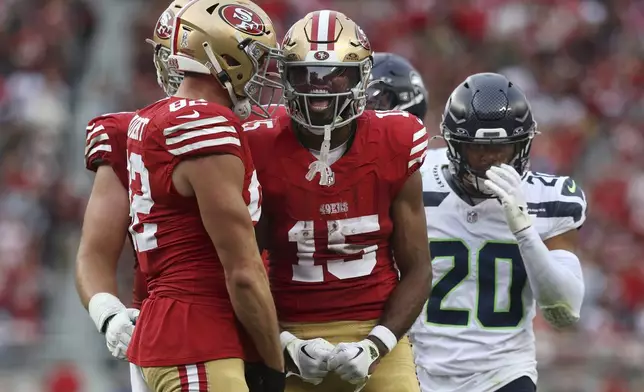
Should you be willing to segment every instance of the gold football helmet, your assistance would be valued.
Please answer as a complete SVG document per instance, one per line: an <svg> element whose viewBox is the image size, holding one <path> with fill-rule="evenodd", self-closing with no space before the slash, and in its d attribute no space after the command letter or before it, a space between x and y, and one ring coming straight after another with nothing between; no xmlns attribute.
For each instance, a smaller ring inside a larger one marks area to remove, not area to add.
<svg viewBox="0 0 644 392"><path fill-rule="evenodd" d="M168 68L168 59L170 55L170 46L175 20L175 16L178 11L190 1L188 0L175 0L170 5L161 15L156 24L152 39L146 39L146 42L150 44L154 47L154 55L153 60L157 74L157 80L160 87L165 91L166 95L171 96L175 94L180 85L184 75L179 71Z"/></svg>
<svg viewBox="0 0 644 392"><path fill-rule="evenodd" d="M282 43L284 60L280 67L280 73L284 87L284 94L291 117L312 132L321 135L328 128L333 129L345 125L363 113L366 105L366 90L372 66L372 51L369 41L360 27L343 13L329 10L311 12L293 25L286 35Z"/></svg>
<svg viewBox="0 0 644 392"><path fill-rule="evenodd" d="M170 67L179 71L213 75L228 92L233 104L233 109L240 118L246 119L253 110L259 116L269 118L270 114L266 109L277 107L269 102L267 107L260 106L260 99L265 88L271 92L282 87L276 74L272 80L269 68L272 60L278 60L281 56L275 30L270 18L259 6L248 0L190 0L177 14L171 44ZM276 95L271 93L271 101Z"/></svg>

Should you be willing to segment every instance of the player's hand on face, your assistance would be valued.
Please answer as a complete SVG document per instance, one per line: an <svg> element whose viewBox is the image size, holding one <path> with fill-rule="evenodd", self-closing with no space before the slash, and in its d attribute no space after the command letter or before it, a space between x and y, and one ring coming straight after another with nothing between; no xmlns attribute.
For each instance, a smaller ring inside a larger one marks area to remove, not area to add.
<svg viewBox="0 0 644 392"><path fill-rule="evenodd" d="M107 323L105 331L106 344L111 354L118 359L127 360L127 349L134 331L134 326L139 314L139 310L131 308L123 308L110 319Z"/></svg>
<svg viewBox="0 0 644 392"><path fill-rule="evenodd" d="M288 356L287 363L289 358L296 369L290 369L288 376L294 375L301 378L304 381L316 385L321 383L328 372L327 367L327 361L329 356L335 347L325 339L319 338L308 340L301 340L289 334L293 338L285 344L285 351Z"/></svg>
<svg viewBox="0 0 644 392"><path fill-rule="evenodd" d="M522 178L512 166L505 164L498 166L494 166L487 170L486 175L488 178L484 183L501 202L509 228L515 234L528 228L532 225L532 220L528 212L527 205L522 188Z"/></svg>
<svg viewBox="0 0 644 392"><path fill-rule="evenodd" d="M375 368L380 359L380 353L375 343L367 338L359 342L345 343L339 343L335 348L329 357L327 369L338 374L341 379L355 385L364 385Z"/></svg>

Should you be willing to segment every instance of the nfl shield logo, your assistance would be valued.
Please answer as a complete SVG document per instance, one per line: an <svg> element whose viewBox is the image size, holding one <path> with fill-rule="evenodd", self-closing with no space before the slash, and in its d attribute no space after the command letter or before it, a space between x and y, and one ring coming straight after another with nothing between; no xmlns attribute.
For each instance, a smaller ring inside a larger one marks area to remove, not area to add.
<svg viewBox="0 0 644 392"><path fill-rule="evenodd" d="M478 219L478 213L475 211L469 211L466 218L468 223L476 223Z"/></svg>

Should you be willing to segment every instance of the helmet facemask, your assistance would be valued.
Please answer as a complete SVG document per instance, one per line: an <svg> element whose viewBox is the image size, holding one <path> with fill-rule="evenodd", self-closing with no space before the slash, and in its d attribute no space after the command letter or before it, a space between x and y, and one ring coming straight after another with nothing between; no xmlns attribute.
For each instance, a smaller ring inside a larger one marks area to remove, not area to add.
<svg viewBox="0 0 644 392"><path fill-rule="evenodd" d="M534 125L525 132L509 137L481 137L473 138L458 134L458 132L451 132L443 123L442 128L442 137L446 142L448 149L448 158L450 162L450 170L457 180L461 183L471 196L483 198L491 198L495 197L484 183L487 178L485 172L488 168L476 170L467 159L466 155L463 151L464 145L493 146L513 145L514 151L510 159L505 163L514 167L517 172L522 176L529 168L529 156L533 139L536 134L536 123L532 123ZM490 166L498 163L494 162Z"/></svg>
<svg viewBox="0 0 644 392"><path fill-rule="evenodd" d="M385 82L381 80L375 80L370 82L367 89L367 109L374 110L396 110L398 106L398 99L392 88Z"/></svg>
<svg viewBox="0 0 644 392"><path fill-rule="evenodd" d="M422 92L411 92L407 91L399 93L394 87L381 79L377 79L370 82L367 89L367 108L374 110L397 110L406 111L410 108L422 102L425 98ZM399 94L406 94L408 99L404 100L399 97Z"/></svg>
<svg viewBox="0 0 644 392"><path fill-rule="evenodd" d="M282 102L283 96L282 91L284 87L281 82L279 73L277 71L278 65L282 58L282 54L280 48L270 48L260 42L254 41L244 48L244 52L247 54L253 65L255 71L244 87L244 93L253 106L252 113L260 117L267 118L271 118L275 111Z"/></svg>
<svg viewBox="0 0 644 392"><path fill-rule="evenodd" d="M242 120L248 118L251 113L263 118L270 118L272 114L278 107L280 96L279 92L283 87L279 80L277 73L269 71L281 60L281 51L276 48L271 48L257 41L246 39L239 43L238 49L246 56L252 65L253 71L249 79L243 86L239 95L232 82L231 75L235 73L235 68L241 65L234 57L224 54L220 56L215 55L207 42L203 43L204 50L209 59L210 71L227 91L233 104L233 110ZM264 95L269 95L270 99L267 105L260 104ZM224 71L219 62L224 61L229 71Z"/></svg>
<svg viewBox="0 0 644 392"><path fill-rule="evenodd" d="M160 44L157 43L150 39L146 39L146 42L150 44L154 47L153 61L157 72L157 81L160 87L163 89L167 96L171 96L175 95L183 79L183 73L176 70L168 66L168 59L171 53L169 49Z"/></svg>
<svg viewBox="0 0 644 392"><path fill-rule="evenodd" d="M331 132L335 129L345 126L358 117L364 112L366 105L366 87L369 79L373 60L369 57L359 62L351 63L334 63L321 65L314 63L295 62L291 64L287 62L280 64L280 73L284 86L284 95L287 102L287 109L291 118L313 134L324 136L320 151L320 158L310 165L306 178L310 181L320 172L320 185L328 186L333 185L334 181L333 173L328 162L331 142Z"/></svg>
<svg viewBox="0 0 644 392"><path fill-rule="evenodd" d="M353 63L344 62L327 64L296 62L291 63L285 62L280 65L281 78L284 85L284 93L290 115L298 123L314 134L321 135L328 129L332 130L348 124L364 112L366 105L366 87L369 79L372 63L369 57L362 61Z"/></svg>

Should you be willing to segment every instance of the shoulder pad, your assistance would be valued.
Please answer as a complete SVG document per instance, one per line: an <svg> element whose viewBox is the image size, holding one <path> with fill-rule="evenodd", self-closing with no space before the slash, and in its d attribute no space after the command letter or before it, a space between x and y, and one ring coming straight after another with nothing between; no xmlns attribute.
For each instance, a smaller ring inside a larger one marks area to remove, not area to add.
<svg viewBox="0 0 644 392"><path fill-rule="evenodd" d="M585 194L579 185L570 177L557 176L533 172L528 172L524 180L524 188L528 205L529 213L544 221L539 226L543 238L550 238L574 229L579 229L585 221L587 213L587 202Z"/></svg>
<svg viewBox="0 0 644 392"><path fill-rule="evenodd" d="M269 119L263 119L251 120L245 121L242 125L243 130L246 132L253 131L257 131L259 132L278 128L279 120L278 118L271 118Z"/></svg>
<svg viewBox="0 0 644 392"><path fill-rule="evenodd" d="M168 102L168 115L163 117L163 124L156 123L160 129L163 147L174 156L190 157L221 153L230 153L234 155L240 155L241 143L239 133L241 129L240 121L229 108L202 100L193 100L179 99Z"/></svg>
<svg viewBox="0 0 644 392"><path fill-rule="evenodd" d="M424 173L430 171L436 166L440 166L445 165L450 163L447 157L447 148L445 147L435 149L428 149L423 165L420 170Z"/></svg>
<svg viewBox="0 0 644 392"><path fill-rule="evenodd" d="M260 171L265 167L266 160L270 158L275 151L274 146L278 135L287 127L290 122L290 117L285 114L275 118L250 121L245 122L242 126L247 139L256 168Z"/></svg>
<svg viewBox="0 0 644 392"><path fill-rule="evenodd" d="M405 111L395 110L390 110L384 111L376 110L368 112L371 118L371 126L381 129L393 150L394 155L401 157L405 162L407 174L410 175L421 167L427 154L428 140L428 134L426 128L420 119L413 115Z"/></svg>
<svg viewBox="0 0 644 392"><path fill-rule="evenodd" d="M107 164L112 166L121 156L125 157L125 143L129 124L134 115L134 112L120 112L100 115L89 122L86 128L86 143L84 153L86 166L87 170L96 171L99 166Z"/></svg>

